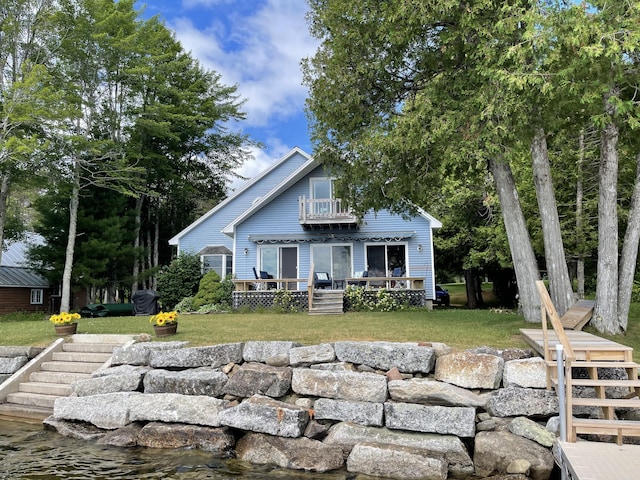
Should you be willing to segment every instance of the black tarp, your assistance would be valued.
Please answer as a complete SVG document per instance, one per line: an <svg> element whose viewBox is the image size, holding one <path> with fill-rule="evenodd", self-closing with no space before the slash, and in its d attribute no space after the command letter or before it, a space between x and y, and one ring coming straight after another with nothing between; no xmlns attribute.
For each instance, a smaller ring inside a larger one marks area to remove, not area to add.
<svg viewBox="0 0 640 480"><path fill-rule="evenodd" d="M134 293L131 299L134 305L134 315L155 315L160 311L158 303L159 295L153 290L147 289L145 290L139 290Z"/></svg>

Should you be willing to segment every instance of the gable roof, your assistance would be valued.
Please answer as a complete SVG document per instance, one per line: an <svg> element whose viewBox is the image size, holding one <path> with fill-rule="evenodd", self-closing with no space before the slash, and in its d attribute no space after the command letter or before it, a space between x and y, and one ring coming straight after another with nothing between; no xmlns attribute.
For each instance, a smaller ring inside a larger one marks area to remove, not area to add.
<svg viewBox="0 0 640 480"><path fill-rule="evenodd" d="M171 245L178 245L180 238L193 230L208 219L213 215L224 208L236 199L249 190L258 183L271 172L286 162L295 155L299 154L308 159L312 158L308 154L298 147L295 147L276 162L253 178L249 180L239 187L234 193L218 204L191 224L170 239L168 243Z"/></svg>
<svg viewBox="0 0 640 480"><path fill-rule="evenodd" d="M307 155L308 159L306 162L290 175L277 185L269 192L254 203L231 223L227 225L222 229L223 233L229 234L233 234L236 225L241 223L281 194L309 173L313 171L319 164L314 158Z"/></svg>
<svg viewBox="0 0 640 480"><path fill-rule="evenodd" d="M21 267L16 267L0 266L0 287L13 287L36 288L49 288L49 282L43 277L29 269Z"/></svg>

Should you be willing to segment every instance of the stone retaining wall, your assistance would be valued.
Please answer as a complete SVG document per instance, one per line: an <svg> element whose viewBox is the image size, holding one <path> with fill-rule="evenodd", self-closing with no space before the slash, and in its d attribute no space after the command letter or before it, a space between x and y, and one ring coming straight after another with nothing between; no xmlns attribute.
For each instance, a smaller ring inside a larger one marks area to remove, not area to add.
<svg viewBox="0 0 640 480"><path fill-rule="evenodd" d="M554 464L551 448L556 438L553 427L559 406L554 392L545 390L545 363L527 350L497 351L486 347L459 353L440 343L339 342L308 346L282 341L226 344L193 348L182 342L142 342L114 350L112 366L95 373L93 378L74 383L72 397L57 399L53 416L44 422L64 435L95 439L102 444L164 448L197 447L222 456L233 456L248 462L316 472L352 472L384 477L433 479L506 476L502 478L549 480Z"/></svg>
<svg viewBox="0 0 640 480"><path fill-rule="evenodd" d="M5 381L37 355L43 351L43 348L38 347L20 346L0 346L0 384Z"/></svg>

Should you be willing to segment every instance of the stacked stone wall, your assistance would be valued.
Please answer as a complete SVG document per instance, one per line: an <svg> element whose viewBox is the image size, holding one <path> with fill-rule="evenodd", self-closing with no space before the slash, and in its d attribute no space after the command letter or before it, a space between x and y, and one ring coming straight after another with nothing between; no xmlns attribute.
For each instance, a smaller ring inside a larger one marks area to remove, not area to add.
<svg viewBox="0 0 640 480"><path fill-rule="evenodd" d="M56 400L53 416L44 423L65 435L98 440L101 444L163 448L199 447L220 456L234 456L246 462L317 472L349 472L383 477L436 479L504 476L511 478L545 480L551 477L554 464L551 448L555 440L554 419L559 409L556 394L545 389L545 362L526 350L497 351L486 347L457 353L439 343L339 342L304 347L291 341L223 344L205 347L191 347L183 342L142 342L114 350L112 365L95 373L92 378L73 383L73 396Z"/></svg>

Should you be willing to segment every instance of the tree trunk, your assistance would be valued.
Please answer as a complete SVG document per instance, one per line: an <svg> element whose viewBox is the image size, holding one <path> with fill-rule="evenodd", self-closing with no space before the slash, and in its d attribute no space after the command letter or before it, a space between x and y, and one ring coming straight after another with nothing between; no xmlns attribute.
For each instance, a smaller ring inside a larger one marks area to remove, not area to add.
<svg viewBox="0 0 640 480"><path fill-rule="evenodd" d="M563 315L575 302L575 300L567 266L558 213L548 156L546 137L544 130L537 128L531 146L532 163L534 182L539 209L543 235L546 265L549 279L549 285L551 298L559 315Z"/></svg>
<svg viewBox="0 0 640 480"><path fill-rule="evenodd" d="M475 289L475 280L474 275L472 270L464 270L465 283L467 300L467 307L470 309L476 309L478 306L477 301L477 297Z"/></svg>
<svg viewBox="0 0 640 480"><path fill-rule="evenodd" d="M142 195L136 199L135 214L134 241L134 251L135 255L133 264L131 292L132 296L138 290L140 269L140 256L139 252L140 248L141 214L144 196Z"/></svg>
<svg viewBox="0 0 640 480"><path fill-rule="evenodd" d="M618 291L618 326L623 331L627 330L628 319L633 287L633 283L636 267L638 248L640 241L640 152L636 156L636 176L627 225L621 254L619 270Z"/></svg>
<svg viewBox="0 0 640 480"><path fill-rule="evenodd" d="M65 261L62 282L61 302L60 309L61 312L70 312L71 280L77 226L77 219L79 203L80 181L80 166L76 163L74 170L74 176L72 186L72 191L69 206L69 223L67 244L65 256Z"/></svg>
<svg viewBox="0 0 640 480"><path fill-rule="evenodd" d="M524 216L521 209L515 184L509 164L501 160L491 159L489 163L490 169L494 179L499 198L519 290L519 300L523 315L527 322L536 323L541 322L540 309L540 302L534 281L539 279L539 273Z"/></svg>
<svg viewBox="0 0 640 480"><path fill-rule="evenodd" d="M153 256L153 264L150 268L154 269L158 267L159 261L159 238L160 234L159 221L156 220L155 225L153 248L154 255ZM151 288L155 290L157 287L157 276L154 274L150 279Z"/></svg>
<svg viewBox="0 0 640 480"><path fill-rule="evenodd" d="M584 161L585 150L584 137L584 130L581 130L579 140L579 153L577 167L576 198L576 234L575 246L577 255L576 266L577 288L577 298L581 299L584 298L585 289L584 262L584 250L583 245L584 241L583 222L583 200L584 196L583 185L583 173L582 169Z"/></svg>
<svg viewBox="0 0 640 480"><path fill-rule="evenodd" d="M4 250L4 231L6 223L7 200L9 195L10 175L9 173L4 173L1 178L0 183L0 265L2 260L2 254Z"/></svg>
<svg viewBox="0 0 640 480"><path fill-rule="evenodd" d="M596 303L591 323L600 333L615 334L621 333L618 323L618 236L617 191L618 159L617 151L618 127L614 120L616 108L609 99L617 93L614 89L605 99L605 111L609 116L609 123L601 133L601 152L599 174L598 223L598 249L597 272Z"/></svg>
<svg viewBox="0 0 640 480"><path fill-rule="evenodd" d="M477 303L479 308L483 308L485 305L482 290L482 280L481 276L477 274L477 271L474 271L474 279L476 294Z"/></svg>

